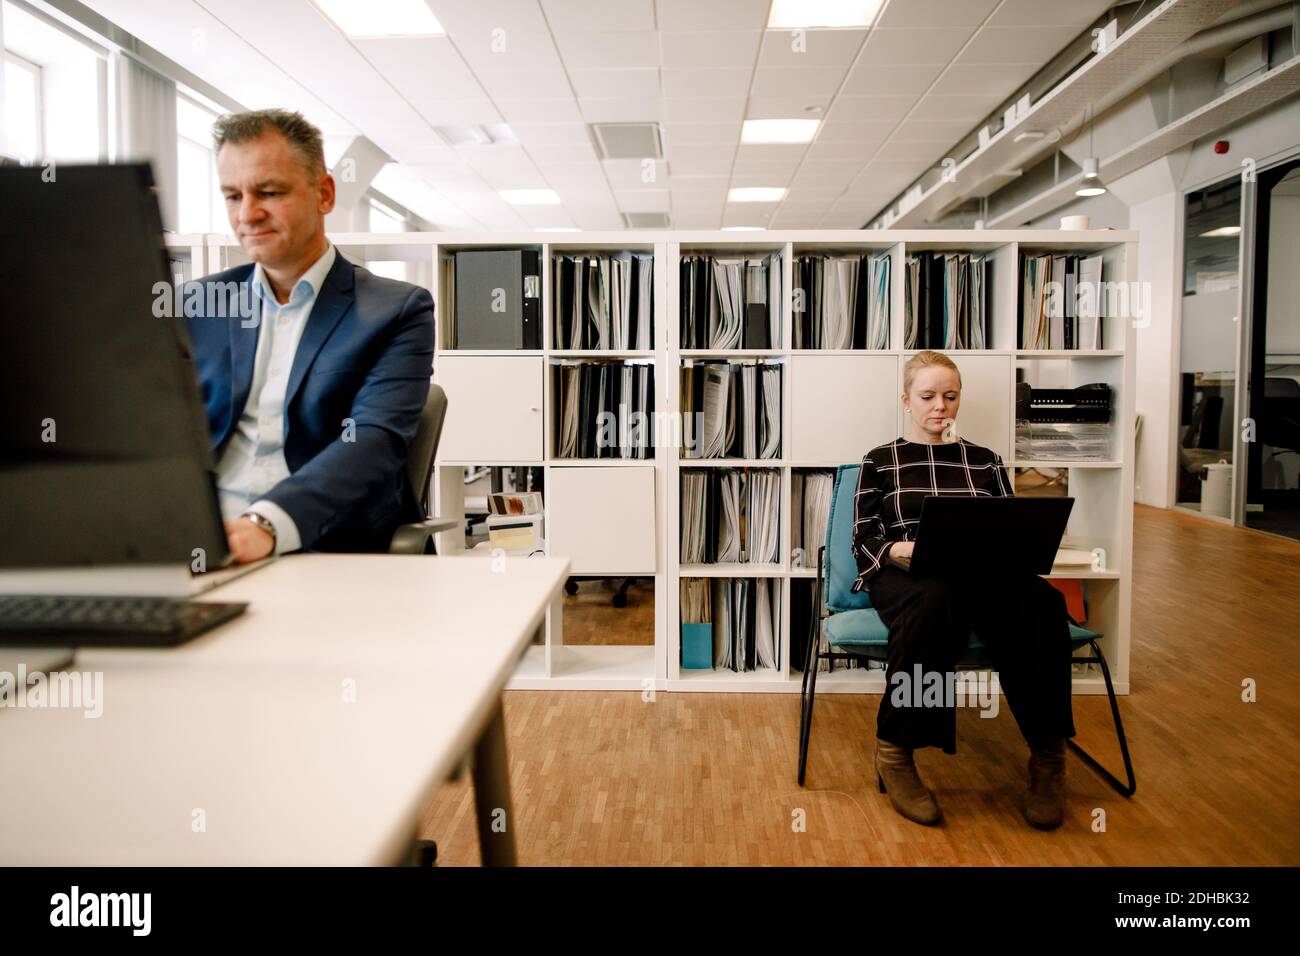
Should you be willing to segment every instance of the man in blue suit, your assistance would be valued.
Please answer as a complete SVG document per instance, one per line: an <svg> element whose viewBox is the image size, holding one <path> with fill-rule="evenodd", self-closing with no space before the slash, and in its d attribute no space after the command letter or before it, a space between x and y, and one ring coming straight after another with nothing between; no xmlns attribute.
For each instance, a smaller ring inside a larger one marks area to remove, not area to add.
<svg viewBox="0 0 1300 956"><path fill-rule="evenodd" d="M222 117L214 129L219 179L232 229L253 262L206 278L205 284L231 294L205 295L205 314L187 319L217 462L217 484L231 552L240 564L292 550L384 551L397 525L422 518L405 470L408 448L416 432L431 378L434 332L433 302L426 289L377 276L345 259L325 238L325 217L334 207L335 185L325 166L320 132L295 112L265 110ZM241 307L212 309L212 303L238 303Z"/></svg>

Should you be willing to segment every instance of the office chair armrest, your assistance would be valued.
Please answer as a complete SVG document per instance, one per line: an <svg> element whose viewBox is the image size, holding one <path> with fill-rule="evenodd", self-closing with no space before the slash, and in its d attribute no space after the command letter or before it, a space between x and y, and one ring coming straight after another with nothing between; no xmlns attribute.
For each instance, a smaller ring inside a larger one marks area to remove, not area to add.
<svg viewBox="0 0 1300 956"><path fill-rule="evenodd" d="M393 554L430 554L433 536L437 533L454 529L460 525L460 518L431 518L422 521L400 525L396 528L392 537L388 553Z"/></svg>

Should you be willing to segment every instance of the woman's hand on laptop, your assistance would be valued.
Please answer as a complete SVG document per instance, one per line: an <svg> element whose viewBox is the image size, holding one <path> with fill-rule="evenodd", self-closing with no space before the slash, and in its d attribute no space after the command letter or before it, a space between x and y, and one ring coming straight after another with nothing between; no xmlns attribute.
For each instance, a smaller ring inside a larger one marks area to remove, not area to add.
<svg viewBox="0 0 1300 956"><path fill-rule="evenodd" d="M228 546L235 564L246 564L269 556L274 547L275 541L272 536L249 521L242 519L228 520L224 524L228 540Z"/></svg>
<svg viewBox="0 0 1300 956"><path fill-rule="evenodd" d="M906 541L901 542L894 542L890 547L887 553L887 557L896 565L900 567L904 570L909 570L910 566L910 562L914 547L914 542Z"/></svg>

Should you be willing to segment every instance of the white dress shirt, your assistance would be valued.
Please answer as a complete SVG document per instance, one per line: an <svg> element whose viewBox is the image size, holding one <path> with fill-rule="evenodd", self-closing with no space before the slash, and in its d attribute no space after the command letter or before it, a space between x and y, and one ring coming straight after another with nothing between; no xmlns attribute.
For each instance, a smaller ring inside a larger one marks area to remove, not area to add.
<svg viewBox="0 0 1300 956"><path fill-rule="evenodd" d="M259 329L251 385L246 404L217 466L217 482L223 517L229 521L250 510L269 520L276 528L276 554L298 550L302 544L296 523L280 506L261 497L290 475L284 454L286 390L297 348L324 279L336 260L336 251L332 244L295 284L287 303L279 304L261 264L256 264L250 283L260 308Z"/></svg>

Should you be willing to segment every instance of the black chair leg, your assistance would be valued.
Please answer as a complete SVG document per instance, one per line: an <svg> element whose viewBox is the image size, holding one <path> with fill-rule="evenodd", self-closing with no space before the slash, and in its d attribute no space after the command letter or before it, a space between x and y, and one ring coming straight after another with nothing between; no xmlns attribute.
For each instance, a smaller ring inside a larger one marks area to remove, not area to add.
<svg viewBox="0 0 1300 956"><path fill-rule="evenodd" d="M1094 654L1094 659L1082 661L1100 663L1107 692L1113 721L1127 777L1127 784L1123 783L1082 748L1071 739L1066 740L1068 747L1093 770L1123 796L1127 798L1131 797L1136 789L1135 774L1109 669L1105 658L1095 641L1089 642Z"/></svg>
<svg viewBox="0 0 1300 956"><path fill-rule="evenodd" d="M800 746L798 773L798 784L803 787L805 780L814 704L816 678L820 660L820 648L816 647L812 656L811 666L805 668L804 680L807 690L806 696L802 694ZM810 640L819 641L819 635L811 635Z"/></svg>

